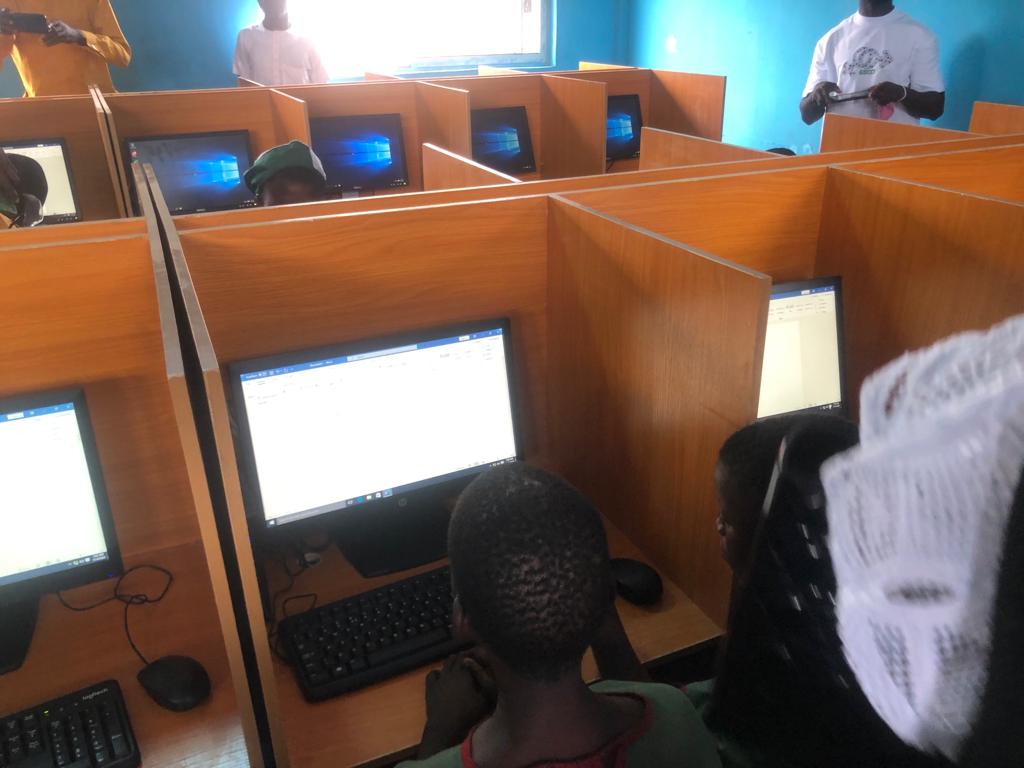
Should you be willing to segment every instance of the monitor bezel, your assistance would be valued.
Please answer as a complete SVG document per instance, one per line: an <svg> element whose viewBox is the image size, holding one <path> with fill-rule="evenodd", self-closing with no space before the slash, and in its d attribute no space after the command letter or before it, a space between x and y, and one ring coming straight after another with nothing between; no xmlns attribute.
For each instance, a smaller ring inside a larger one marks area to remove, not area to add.
<svg viewBox="0 0 1024 768"><path fill-rule="evenodd" d="M849 416L850 411L848 398L843 291L843 281L841 276L830 276L801 281L796 281L774 284L771 289L769 300L769 312L771 300L779 294L825 287L834 287L836 310L836 332L838 348L840 388L840 408L836 409L820 406L758 417L758 421L779 417L818 413L845 417ZM764 363L762 350L762 377ZM760 394L760 377L758 390Z"/></svg>
<svg viewBox="0 0 1024 768"><path fill-rule="evenodd" d="M56 145L60 147L71 190L73 204L75 209L73 217L69 218L65 215L50 215L43 218L42 225L55 225L82 222L82 213L74 174L66 139L58 137L53 138L25 139L12 141L2 140L0 144L5 150L15 150L19 148L30 148Z"/></svg>
<svg viewBox="0 0 1024 768"><path fill-rule="evenodd" d="M523 105L479 108L471 110L470 121L470 138L472 159L494 170L513 175L524 175L537 172L537 161L533 142L528 109ZM489 113L493 114L499 112L513 112L521 116L521 120L525 133L528 155L531 162L520 168L492 164L487 158L478 157L473 147L475 143L473 139L477 132L473 127L473 119L477 114Z"/></svg>
<svg viewBox="0 0 1024 768"><path fill-rule="evenodd" d="M362 185L354 186L347 186L343 184L332 184L329 177L327 181L328 191L333 194L352 192L387 190L404 188L410 186L409 171L409 160L405 142L405 130L401 113L381 113L377 114L355 114L324 116L310 118L310 140L313 151L318 152L313 137L313 125L354 120L394 119L397 125L402 157L402 168L404 172L404 183L394 183L383 186ZM325 166L325 175L329 175Z"/></svg>
<svg viewBox="0 0 1024 768"><path fill-rule="evenodd" d="M639 94L634 93L630 94L614 94L608 96L608 110L610 113L610 106L613 99L629 99L636 107L635 112L638 124L637 129L642 132L644 124L642 106ZM613 154L608 151L608 138L606 129L606 160L616 161L640 158L640 150L639 139L636 152L626 154Z"/></svg>
<svg viewBox="0 0 1024 768"><path fill-rule="evenodd" d="M250 130L244 129L231 130L150 135L127 138L123 139L121 147L123 162L129 178L130 205L135 216L142 216L135 186L131 181L131 169L134 162L131 156L130 147L133 143L171 140L178 139L196 139L229 136L244 136L247 150L246 167L240 171L244 175L246 169L252 165L254 155ZM250 204L229 206L215 206L183 211L170 210L171 215L187 215L254 208L259 204L250 189ZM243 177L242 186L247 188Z"/></svg>
<svg viewBox="0 0 1024 768"><path fill-rule="evenodd" d="M110 579L123 573L122 557L87 402L84 389L70 388L0 398L0 411L4 413L45 407L71 402L74 407L108 556L107 560L93 563L0 586L0 605L14 603L52 593Z"/></svg>
<svg viewBox="0 0 1024 768"><path fill-rule="evenodd" d="M395 506L406 507L410 498L429 498L450 485L466 485L488 468L480 466L480 472L441 480L397 495L388 499L375 499L359 506L343 507L278 525L270 525L265 517L256 462L241 383L241 375L274 368L283 367L339 356L359 354L424 342L434 339L465 335L500 328L502 332L516 460L523 460L520 421L519 391L510 318L504 317L407 331L389 335L345 342L238 361L228 364L228 403L235 430L235 453L239 467L243 498L250 530L264 536L275 534L284 536L286 531L300 531L328 522L333 525L342 524L361 515Z"/></svg>

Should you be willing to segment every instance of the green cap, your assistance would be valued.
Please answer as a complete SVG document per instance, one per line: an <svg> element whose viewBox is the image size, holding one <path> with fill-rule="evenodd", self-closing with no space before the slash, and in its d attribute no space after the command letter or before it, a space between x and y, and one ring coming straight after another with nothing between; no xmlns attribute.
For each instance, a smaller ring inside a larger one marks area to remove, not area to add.
<svg viewBox="0 0 1024 768"><path fill-rule="evenodd" d="M265 184L274 176L283 170L296 168L308 170L318 175L326 182L326 176L321 161L308 145L299 141L292 142L272 148L262 153L244 175L245 182L253 194L260 195Z"/></svg>

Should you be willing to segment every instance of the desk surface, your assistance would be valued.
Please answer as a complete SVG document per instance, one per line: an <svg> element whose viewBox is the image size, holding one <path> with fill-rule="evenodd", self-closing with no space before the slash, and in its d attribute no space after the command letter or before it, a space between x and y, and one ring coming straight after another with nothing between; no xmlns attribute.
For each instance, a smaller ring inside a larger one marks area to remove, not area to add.
<svg viewBox="0 0 1024 768"><path fill-rule="evenodd" d="M113 677L120 683L146 768L195 768L210 766L246 766L248 761L215 606L201 547L197 543L150 553L126 563L126 567L146 563L171 569L176 579L166 598L159 604L132 607L130 620L134 641L150 660L169 654L191 655L202 663L212 679L212 699L188 713L174 713L158 707L143 690L135 678L142 665L129 646L123 628L124 605L118 601L84 613L72 612L61 606L53 595L41 602L38 626L24 667L0 678L0 714L8 714ZM71 605L88 605L112 594L114 582L105 582L65 593L65 598ZM142 572L125 583L125 589L142 591L159 588L159 578Z"/></svg>
<svg viewBox="0 0 1024 768"><path fill-rule="evenodd" d="M276 676L291 765L307 768L337 768L384 765L408 756L419 741L425 717L423 681L428 667L326 702L310 704L303 699L290 667L276 658ZM674 585L666 580L664 599L654 610L641 609L619 600L619 610L633 644L644 663L664 659L717 637L721 630ZM362 579L333 545L324 553L323 562L300 575L287 595L317 593L319 605L353 595L437 566L437 564L398 575L369 580ZM643 559L636 547L617 529L606 521L612 555ZM588 654L584 669L587 679L596 679L596 667ZM284 578L281 572L271 578Z"/></svg>

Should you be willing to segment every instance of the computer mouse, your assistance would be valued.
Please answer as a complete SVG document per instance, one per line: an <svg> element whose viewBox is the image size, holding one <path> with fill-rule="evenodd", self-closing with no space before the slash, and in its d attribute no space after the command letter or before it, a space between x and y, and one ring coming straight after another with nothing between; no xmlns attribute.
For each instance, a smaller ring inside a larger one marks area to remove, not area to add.
<svg viewBox="0 0 1024 768"><path fill-rule="evenodd" d="M662 579L656 570L644 563L635 560L623 558L618 558L611 561L612 572L618 594L629 602L639 606L650 606L656 604L662 596L663 590Z"/></svg>
<svg viewBox="0 0 1024 768"><path fill-rule="evenodd" d="M160 706L169 710L180 712L191 710L206 700L210 695L211 683L207 672L199 662L189 657L181 656L166 656L152 662L138 673L137 679L149 696Z"/></svg>

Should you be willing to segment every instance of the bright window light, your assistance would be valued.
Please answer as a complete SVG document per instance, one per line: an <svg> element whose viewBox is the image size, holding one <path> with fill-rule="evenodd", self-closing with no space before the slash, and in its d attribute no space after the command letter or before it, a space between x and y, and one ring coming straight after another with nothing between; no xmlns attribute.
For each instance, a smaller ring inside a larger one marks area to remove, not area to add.
<svg viewBox="0 0 1024 768"><path fill-rule="evenodd" d="M289 12L293 28L314 41L332 78L357 76L369 71L392 72L413 68L469 65L483 63L514 65L545 64L549 0L375 0L369 3L350 0L289 0ZM262 15L257 10L252 23L262 21Z"/></svg>

